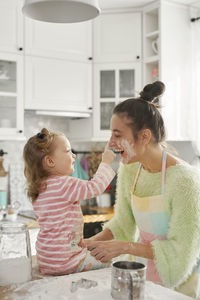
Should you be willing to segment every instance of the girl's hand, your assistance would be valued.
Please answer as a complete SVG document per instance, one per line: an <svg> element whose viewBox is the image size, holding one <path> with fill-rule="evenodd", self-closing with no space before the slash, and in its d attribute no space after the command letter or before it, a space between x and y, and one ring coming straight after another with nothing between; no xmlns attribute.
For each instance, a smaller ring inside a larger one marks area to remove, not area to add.
<svg viewBox="0 0 200 300"><path fill-rule="evenodd" d="M107 262L111 260L111 259L120 255L123 254L127 253L127 242L115 240L107 241L97 241L87 240L86 243L88 250L90 250L91 255L95 257L96 259L101 261L102 262Z"/></svg>
<svg viewBox="0 0 200 300"><path fill-rule="evenodd" d="M102 162L106 163L110 165L116 156L116 155L112 150L108 149L108 146L106 145L105 149L102 155Z"/></svg>

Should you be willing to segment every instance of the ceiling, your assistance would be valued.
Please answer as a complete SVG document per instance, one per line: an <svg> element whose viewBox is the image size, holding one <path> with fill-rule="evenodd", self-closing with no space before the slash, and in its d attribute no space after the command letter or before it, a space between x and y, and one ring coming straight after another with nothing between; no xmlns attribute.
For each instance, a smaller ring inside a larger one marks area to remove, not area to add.
<svg viewBox="0 0 200 300"><path fill-rule="evenodd" d="M145 5L155 1L149 0L99 0L99 4L101 8L102 9L117 8L121 8L136 7ZM188 5L192 5L196 7L200 7L200 0L169 0L173 2L182 3Z"/></svg>

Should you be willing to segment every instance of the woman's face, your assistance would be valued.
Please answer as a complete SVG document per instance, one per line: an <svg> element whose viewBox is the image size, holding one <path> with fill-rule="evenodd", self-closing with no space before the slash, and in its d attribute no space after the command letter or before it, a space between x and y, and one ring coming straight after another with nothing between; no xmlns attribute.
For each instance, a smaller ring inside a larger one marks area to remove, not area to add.
<svg viewBox="0 0 200 300"><path fill-rule="evenodd" d="M113 147L116 151L120 151L121 161L125 164L126 164L138 161L137 155L138 145L135 141L130 127L127 124L128 121L127 118L121 118L117 115L113 115L111 119L111 128L112 134L109 143L109 147Z"/></svg>

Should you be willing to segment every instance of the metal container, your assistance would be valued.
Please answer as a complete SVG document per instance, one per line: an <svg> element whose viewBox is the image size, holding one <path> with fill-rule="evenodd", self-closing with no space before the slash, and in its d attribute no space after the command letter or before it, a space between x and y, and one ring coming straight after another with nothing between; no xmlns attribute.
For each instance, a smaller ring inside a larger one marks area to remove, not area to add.
<svg viewBox="0 0 200 300"><path fill-rule="evenodd" d="M144 293L146 274L146 267L144 264L136 262L126 261L119 261L112 264L111 290L111 294L113 299L118 300L143 300L144 298Z"/></svg>
<svg viewBox="0 0 200 300"><path fill-rule="evenodd" d="M29 233L27 228L25 224L10 222L8 223L2 223L0 226L0 286L12 284L25 282L32 279L32 275L31 252Z"/></svg>

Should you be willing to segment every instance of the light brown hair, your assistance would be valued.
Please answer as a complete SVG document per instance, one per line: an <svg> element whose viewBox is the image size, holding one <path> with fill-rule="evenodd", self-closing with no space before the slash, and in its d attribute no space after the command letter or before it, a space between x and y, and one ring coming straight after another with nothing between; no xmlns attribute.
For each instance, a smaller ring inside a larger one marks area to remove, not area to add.
<svg viewBox="0 0 200 300"><path fill-rule="evenodd" d="M57 136L64 135L61 133L56 133L48 130L49 129L43 128L38 134L33 136L29 139L24 147L23 155L25 167L24 165L24 174L26 178L27 182L27 194L33 202L37 198L39 194L45 187L44 181L50 174L44 169L43 164L43 158L47 155L53 153L55 146L54 142Z"/></svg>
<svg viewBox="0 0 200 300"><path fill-rule="evenodd" d="M164 83L160 81L156 81L154 83L146 85L140 93L140 97L136 98L131 98L124 101L115 106L113 113L117 115L122 118L127 117L127 125L131 128L133 135L136 141L138 138L138 134L140 130L147 128L151 130L154 140L154 142L158 143L164 141L166 136L164 122L162 117L158 109L159 107L158 101L158 97L162 95L165 89Z"/></svg>

